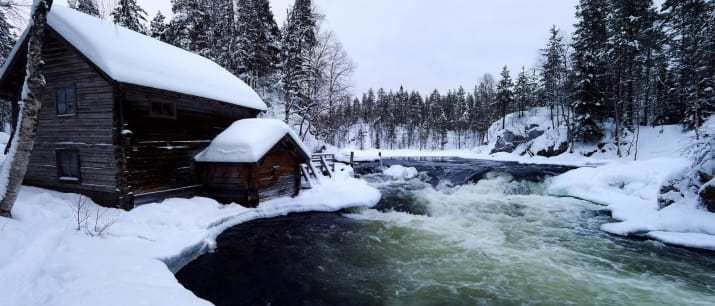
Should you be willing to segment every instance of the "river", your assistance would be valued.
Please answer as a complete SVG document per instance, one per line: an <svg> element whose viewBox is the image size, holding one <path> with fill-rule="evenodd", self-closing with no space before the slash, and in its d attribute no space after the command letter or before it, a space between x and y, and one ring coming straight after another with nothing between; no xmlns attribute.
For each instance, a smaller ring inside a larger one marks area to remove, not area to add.
<svg viewBox="0 0 715 306"><path fill-rule="evenodd" d="M176 274L179 281L198 296L218 305L582 305L715 305L715 257L711 254L667 246L657 242L611 236L599 230L599 225L612 221L603 207L575 199L550 197L544 191L550 176L566 171L568 167L454 159L435 160L389 160L383 165L398 164L414 167L421 171L420 176L407 180L388 178L376 171L377 165L365 165L356 169L367 180L382 191L383 199L377 208L330 214L303 214L242 224L227 231L218 238L216 252L201 256Z"/></svg>

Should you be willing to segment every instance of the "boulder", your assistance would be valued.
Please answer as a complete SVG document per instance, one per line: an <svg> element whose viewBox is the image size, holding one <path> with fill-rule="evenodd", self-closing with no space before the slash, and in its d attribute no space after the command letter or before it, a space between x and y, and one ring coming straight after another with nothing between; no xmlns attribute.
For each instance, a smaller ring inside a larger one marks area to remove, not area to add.
<svg viewBox="0 0 715 306"><path fill-rule="evenodd" d="M498 136L495 146L491 153L491 154L502 152L511 153L520 145L528 141L526 137L514 134L514 133L506 129L501 136Z"/></svg>
<svg viewBox="0 0 715 306"><path fill-rule="evenodd" d="M665 185L661 187L658 197L658 201L659 209L665 208L673 204L678 201L682 200L684 197L678 186L678 181L672 180Z"/></svg>
<svg viewBox="0 0 715 306"><path fill-rule="evenodd" d="M537 153L538 156L548 157L552 157L557 156L564 153L568 150L569 145L566 141L558 145L558 147L555 145L549 147L538 152Z"/></svg>
<svg viewBox="0 0 715 306"><path fill-rule="evenodd" d="M545 131L536 129L532 129L527 132L528 140L529 141L533 140L545 134Z"/></svg>

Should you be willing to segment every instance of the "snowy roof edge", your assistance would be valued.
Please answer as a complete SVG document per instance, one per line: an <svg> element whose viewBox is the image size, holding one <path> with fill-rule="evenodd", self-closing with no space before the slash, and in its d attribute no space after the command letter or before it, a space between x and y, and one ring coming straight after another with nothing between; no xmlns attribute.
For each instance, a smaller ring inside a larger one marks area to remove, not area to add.
<svg viewBox="0 0 715 306"><path fill-rule="evenodd" d="M137 74L154 72L156 79L175 78L176 82L142 82L140 77L127 77L127 72L115 69L118 63L103 63L102 54L96 54L99 48L86 47L84 51L77 40L87 43L90 39L86 37L67 37L72 35L78 36L82 31L71 25L70 15L78 16L86 21L96 20L98 27L106 26L106 21L85 14L66 7L56 6L50 12L48 19L48 26L52 29L79 52L89 61L104 73L112 80L119 83L140 86L184 94L190 96L198 97L261 111L265 111L269 108L256 92L244 82L213 61L200 55L190 52L139 33L130 30L112 23L115 33L120 33L127 39L141 39L164 51L170 50L188 59L192 59L205 62L200 67L203 72L214 72L210 75L222 76L233 79L224 80L222 89L231 88L222 94L218 93L215 87L210 90L201 85L201 89L197 90L197 80L180 79L177 74L165 73L168 71L139 71ZM0 81L5 80L16 57L19 50L28 40L30 27L28 26L18 40L15 46L0 69ZM178 81L185 81L184 86L177 86ZM191 85L195 86L193 90L187 89Z"/></svg>
<svg viewBox="0 0 715 306"><path fill-rule="evenodd" d="M216 137L209 146L194 157L197 162L212 163L257 163L287 136L294 142L306 158L310 158L311 154L309 149L305 145L297 134L287 125L281 121L276 119L258 118L238 120ZM257 152L254 147L247 151L239 152L221 152L232 154L231 159L224 156L218 159L216 152L221 150L221 145L227 145L225 137L229 135L228 144L236 149L247 149L242 147L250 143L252 141L244 139L253 136L257 136L256 132L267 134L261 136L261 142L269 141L269 145ZM241 139L237 142L230 136L234 132L241 132L233 135L241 135ZM251 128L255 124L262 124L260 132ZM214 147L219 145L219 149ZM274 133L279 130L278 134Z"/></svg>

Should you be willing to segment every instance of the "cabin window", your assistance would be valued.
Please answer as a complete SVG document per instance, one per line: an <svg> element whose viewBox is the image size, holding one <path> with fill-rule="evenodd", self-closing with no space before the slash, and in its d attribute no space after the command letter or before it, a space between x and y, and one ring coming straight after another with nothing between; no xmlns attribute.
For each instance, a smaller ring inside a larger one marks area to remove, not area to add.
<svg viewBox="0 0 715 306"><path fill-rule="evenodd" d="M176 104L172 102L151 102L150 117L160 118L171 119L176 119Z"/></svg>
<svg viewBox="0 0 715 306"><path fill-rule="evenodd" d="M76 114L77 97L76 92L76 88L77 87L73 86L57 89L56 94L56 107L57 115L72 115Z"/></svg>
<svg viewBox="0 0 715 306"><path fill-rule="evenodd" d="M56 150L57 163L58 175L60 181L71 182L80 182L80 159L78 150Z"/></svg>

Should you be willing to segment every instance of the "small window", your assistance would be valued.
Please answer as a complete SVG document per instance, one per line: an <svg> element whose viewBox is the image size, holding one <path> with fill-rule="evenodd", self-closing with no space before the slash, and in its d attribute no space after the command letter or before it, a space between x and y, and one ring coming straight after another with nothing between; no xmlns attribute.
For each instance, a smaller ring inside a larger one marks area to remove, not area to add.
<svg viewBox="0 0 715 306"><path fill-rule="evenodd" d="M171 119L176 119L176 104L171 102L151 102L150 117L160 118Z"/></svg>
<svg viewBox="0 0 715 306"><path fill-rule="evenodd" d="M57 115L72 115L76 114L77 97L76 93L76 89L75 86L61 88L56 91L56 107Z"/></svg>
<svg viewBox="0 0 715 306"><path fill-rule="evenodd" d="M79 150L56 150L57 163L58 175L60 181L73 182L79 182L81 177L80 172L80 165Z"/></svg>

